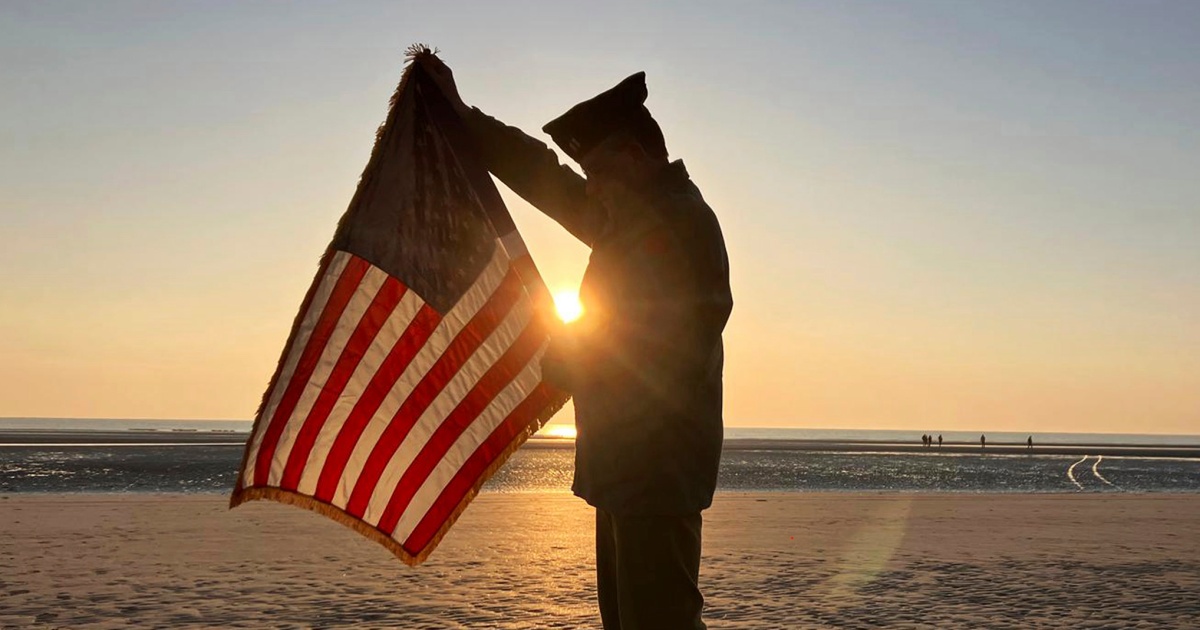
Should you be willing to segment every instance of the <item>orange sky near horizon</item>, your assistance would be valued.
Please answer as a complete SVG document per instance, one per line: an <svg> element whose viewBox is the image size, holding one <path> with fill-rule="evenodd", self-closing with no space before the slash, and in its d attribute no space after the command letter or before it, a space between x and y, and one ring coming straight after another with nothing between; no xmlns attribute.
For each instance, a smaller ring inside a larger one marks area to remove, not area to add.
<svg viewBox="0 0 1200 630"><path fill-rule="evenodd" d="M360 2L338 8L299 1L284 11L269 6L7 5L0 11L0 207L6 245L0 249L0 416L251 420L317 262L357 183L411 41L439 45L468 102L539 137L542 123L639 69L648 71L649 107L722 223L730 255L735 309L725 332L727 426L988 431L1195 434L1200 432L1200 98L1200 44L1186 25L1200 23L1200 8L1180 2L1151 11L1114 3L914 3L900 5L793 3L664 5L539 3L503 8L492 5ZM517 196L501 191L552 292L575 290L587 260L587 249ZM571 422L569 407L553 421Z"/></svg>

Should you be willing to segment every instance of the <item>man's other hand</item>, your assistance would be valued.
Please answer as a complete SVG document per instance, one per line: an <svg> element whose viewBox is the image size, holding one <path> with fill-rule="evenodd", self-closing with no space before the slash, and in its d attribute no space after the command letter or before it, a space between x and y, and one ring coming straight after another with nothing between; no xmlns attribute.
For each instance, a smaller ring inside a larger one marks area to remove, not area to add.
<svg viewBox="0 0 1200 630"><path fill-rule="evenodd" d="M459 94L452 70L444 62L432 55L421 57L420 62L460 116L466 116L470 109L465 103Z"/></svg>

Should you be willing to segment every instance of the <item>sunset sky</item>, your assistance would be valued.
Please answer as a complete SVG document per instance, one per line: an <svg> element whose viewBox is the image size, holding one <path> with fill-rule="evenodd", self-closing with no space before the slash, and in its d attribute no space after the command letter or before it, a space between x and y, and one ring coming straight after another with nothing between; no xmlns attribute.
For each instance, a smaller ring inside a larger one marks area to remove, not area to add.
<svg viewBox="0 0 1200 630"><path fill-rule="evenodd" d="M726 425L737 426L1168 433L1200 431L1200 5L1194 2L943 2L361 2L223 3L201 2L6 2L0 5L0 358L0 416L251 419L317 262L355 188L412 42L439 46L468 102L543 139L541 124L637 70L647 71L650 109L722 222L732 267L735 309L726 331ZM577 287L588 250L526 203L503 192L552 291Z"/></svg>

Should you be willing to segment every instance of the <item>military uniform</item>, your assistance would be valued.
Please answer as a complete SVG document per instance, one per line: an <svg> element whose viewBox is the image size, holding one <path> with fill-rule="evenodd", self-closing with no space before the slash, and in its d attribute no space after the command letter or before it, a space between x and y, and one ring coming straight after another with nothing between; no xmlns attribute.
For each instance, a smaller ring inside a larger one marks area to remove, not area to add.
<svg viewBox="0 0 1200 630"><path fill-rule="evenodd" d="M699 628L702 600L697 585L700 548L700 511L712 504L722 443L722 331L732 309L727 257L719 224L680 161L669 163L648 183L613 201L588 197L584 179L559 162L548 146L475 110L466 118L487 168L513 190L593 249L579 292L586 316L553 339L543 365L546 377L574 395L577 432L573 492L597 508L597 559L601 611L606 628ZM605 113L645 99L644 75L639 73L614 89L618 102L592 99ZM546 126L571 157L598 139L584 137L583 145L554 133L553 124Z"/></svg>

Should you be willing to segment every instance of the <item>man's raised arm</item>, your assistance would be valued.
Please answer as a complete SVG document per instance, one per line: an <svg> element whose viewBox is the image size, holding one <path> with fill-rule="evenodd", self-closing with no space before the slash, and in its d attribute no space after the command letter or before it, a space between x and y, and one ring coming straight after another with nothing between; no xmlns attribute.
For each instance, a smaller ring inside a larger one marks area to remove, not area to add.
<svg viewBox="0 0 1200 630"><path fill-rule="evenodd" d="M468 127L486 168L517 194L559 223L585 244L592 245L604 221L604 215L600 205L587 199L585 180L570 168L559 163L557 156L547 145L531 137L515 127L509 126L485 114L477 108L468 107L459 94L450 68L435 57L424 59L425 67Z"/></svg>

